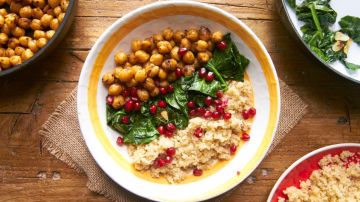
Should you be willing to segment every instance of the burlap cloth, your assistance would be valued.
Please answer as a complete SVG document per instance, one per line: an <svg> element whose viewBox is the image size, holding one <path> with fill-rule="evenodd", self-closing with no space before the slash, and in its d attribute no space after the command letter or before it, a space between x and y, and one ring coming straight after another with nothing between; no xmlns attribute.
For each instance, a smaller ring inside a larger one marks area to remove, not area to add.
<svg viewBox="0 0 360 202"><path fill-rule="evenodd" d="M129 192L112 181L101 169L96 163L87 148L80 131L77 115L76 98L77 89L75 89L67 99L62 103L60 105L43 126L40 132L42 139L42 143L43 149L47 149L50 153L73 168L80 173L86 174L88 178L87 187L92 191L103 195L113 201L128 202L137 201L141 201L145 200ZM286 134L293 128L306 112L306 105L284 82L280 82L281 94L281 113L279 125L274 141L268 153L270 153ZM213 200L219 201L226 196L222 195ZM226 195L230 193L229 191Z"/></svg>

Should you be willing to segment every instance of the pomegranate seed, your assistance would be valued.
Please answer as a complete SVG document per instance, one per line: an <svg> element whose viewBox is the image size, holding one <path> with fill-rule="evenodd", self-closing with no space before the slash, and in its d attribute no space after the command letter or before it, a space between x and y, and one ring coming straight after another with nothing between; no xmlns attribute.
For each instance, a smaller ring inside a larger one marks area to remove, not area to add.
<svg viewBox="0 0 360 202"><path fill-rule="evenodd" d="M160 89L160 93L162 94L166 94L167 92L166 88L162 87Z"/></svg>
<svg viewBox="0 0 360 202"><path fill-rule="evenodd" d="M155 167L159 168L162 167L166 164L165 160L160 158L161 159L156 159L154 163Z"/></svg>
<svg viewBox="0 0 360 202"><path fill-rule="evenodd" d="M231 113L230 113L227 112L223 114L223 118L226 120L229 120L231 117Z"/></svg>
<svg viewBox="0 0 360 202"><path fill-rule="evenodd" d="M247 110L243 110L242 115L242 117L246 120L250 118L250 115L248 111Z"/></svg>
<svg viewBox="0 0 360 202"><path fill-rule="evenodd" d="M108 105L112 105L114 100L114 97L109 95L106 97L106 102Z"/></svg>
<svg viewBox="0 0 360 202"><path fill-rule="evenodd" d="M196 176L201 176L203 172L201 169L197 169L197 168L193 170L193 175Z"/></svg>
<svg viewBox="0 0 360 202"><path fill-rule="evenodd" d="M172 156L166 156L164 160L166 161L164 162L168 164L172 162L173 158Z"/></svg>
<svg viewBox="0 0 360 202"><path fill-rule="evenodd" d="M176 149L174 147L170 147L166 149L166 154L169 156L174 156L176 153Z"/></svg>
<svg viewBox="0 0 360 202"><path fill-rule="evenodd" d="M176 68L175 72L178 79L179 78L183 76L183 74L180 68Z"/></svg>
<svg viewBox="0 0 360 202"><path fill-rule="evenodd" d="M116 141L116 142L118 146L122 146L123 144L123 138L120 136L119 136Z"/></svg>
<svg viewBox="0 0 360 202"><path fill-rule="evenodd" d="M233 155L236 153L237 147L236 145L231 145L230 148L230 154Z"/></svg>
<svg viewBox="0 0 360 202"><path fill-rule="evenodd" d="M166 133L166 130L164 126L160 125L160 127L159 125L157 129L160 134L163 135Z"/></svg>
<svg viewBox="0 0 360 202"><path fill-rule="evenodd" d="M125 98L129 96L130 95L130 91L127 89L125 89L122 94Z"/></svg>
<svg viewBox="0 0 360 202"><path fill-rule="evenodd" d="M251 107L248 111L248 115L249 113L250 117L254 117L256 114L256 109L253 107Z"/></svg>
<svg viewBox="0 0 360 202"><path fill-rule="evenodd" d="M131 87L130 91L130 95L133 97L137 97L137 88L135 87Z"/></svg>
<svg viewBox="0 0 360 202"><path fill-rule="evenodd" d="M250 138L250 136L246 133L242 133L241 139L245 141L248 141Z"/></svg>
<svg viewBox="0 0 360 202"><path fill-rule="evenodd" d="M208 106L210 106L211 105L213 100L212 97L208 96L204 99L204 103Z"/></svg>
<svg viewBox="0 0 360 202"><path fill-rule="evenodd" d="M157 104L158 106L159 107L164 108L168 105L167 104L165 101L161 100L159 100Z"/></svg>
<svg viewBox="0 0 360 202"><path fill-rule="evenodd" d="M193 134L194 134L195 137L199 138L203 137L202 136L203 129L199 127L200 128L196 128Z"/></svg>
<svg viewBox="0 0 360 202"><path fill-rule="evenodd" d="M170 84L167 88L167 92L171 93L172 92L174 91L174 87L171 85Z"/></svg>
<svg viewBox="0 0 360 202"><path fill-rule="evenodd" d="M203 117L207 119L207 118L211 118L212 116L212 112L208 110L206 110L203 116Z"/></svg>
<svg viewBox="0 0 360 202"><path fill-rule="evenodd" d="M134 101L133 100L129 100L125 103L125 107L124 108L126 112L131 112L134 108Z"/></svg>
<svg viewBox="0 0 360 202"><path fill-rule="evenodd" d="M183 57L186 53L188 51L187 48L181 47L183 48L179 48L178 53L180 57Z"/></svg>
<svg viewBox="0 0 360 202"><path fill-rule="evenodd" d="M166 126L166 129L172 132L174 132L176 130L176 126L172 123L168 123Z"/></svg>
<svg viewBox="0 0 360 202"><path fill-rule="evenodd" d="M225 50L227 47L227 45L225 41L222 41L217 44L217 48L221 50Z"/></svg>
<svg viewBox="0 0 360 202"><path fill-rule="evenodd" d="M122 123L127 124L131 121L130 120L129 116L123 116L121 119Z"/></svg>
<svg viewBox="0 0 360 202"><path fill-rule="evenodd" d="M220 90L216 92L217 99L218 98L222 98L223 96L223 92Z"/></svg>
<svg viewBox="0 0 360 202"><path fill-rule="evenodd" d="M222 101L219 99L215 99L217 100L214 100L215 105L218 105L216 106L221 105L222 105Z"/></svg>
<svg viewBox="0 0 360 202"><path fill-rule="evenodd" d="M137 101L135 102L134 103L134 110L140 110L141 108L141 103Z"/></svg>
<svg viewBox="0 0 360 202"><path fill-rule="evenodd" d="M196 109L197 114L200 116L204 115L205 113L205 109L201 107L200 107Z"/></svg>
<svg viewBox="0 0 360 202"><path fill-rule="evenodd" d="M198 73L200 78L205 78L207 74L207 72L206 67L205 69L204 67L200 69L199 73Z"/></svg>
<svg viewBox="0 0 360 202"><path fill-rule="evenodd" d="M215 77L214 73L212 72L208 72L205 78L206 81L211 82Z"/></svg>
<svg viewBox="0 0 360 202"><path fill-rule="evenodd" d="M217 107L216 105L216 111L220 113L220 114L224 113L224 107L218 105Z"/></svg>
<svg viewBox="0 0 360 202"><path fill-rule="evenodd" d="M195 106L195 102L193 101L189 101L187 104L188 107L190 108L194 108Z"/></svg>
<svg viewBox="0 0 360 202"><path fill-rule="evenodd" d="M217 119L219 119L221 117L221 113L217 111L216 111L212 113L212 118Z"/></svg>
<svg viewBox="0 0 360 202"><path fill-rule="evenodd" d="M173 132L171 131L166 130L165 134L164 135L169 138L173 137Z"/></svg>
<svg viewBox="0 0 360 202"><path fill-rule="evenodd" d="M195 109L193 109L189 111L190 116L195 116L197 114L197 110Z"/></svg>
<svg viewBox="0 0 360 202"><path fill-rule="evenodd" d="M156 114L157 110L157 109L156 105L151 105L150 108L150 113L152 114Z"/></svg>

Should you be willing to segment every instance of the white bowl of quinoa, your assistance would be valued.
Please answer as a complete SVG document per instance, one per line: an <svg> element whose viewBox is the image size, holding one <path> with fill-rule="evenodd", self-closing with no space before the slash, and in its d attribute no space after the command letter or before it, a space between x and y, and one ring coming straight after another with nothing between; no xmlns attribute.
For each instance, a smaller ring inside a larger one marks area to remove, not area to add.
<svg viewBox="0 0 360 202"><path fill-rule="evenodd" d="M80 127L86 143L93 157L106 174L122 187L142 197L157 201L199 201L209 199L224 193L242 182L257 166L262 160L272 142L278 123L280 111L280 95L278 78L273 64L263 44L246 25L227 12L210 5L191 1L165 1L147 5L132 12L119 19L104 32L90 51L82 70L78 87L78 112Z"/></svg>
<svg viewBox="0 0 360 202"><path fill-rule="evenodd" d="M360 201L360 144L356 143L344 143L327 146L316 150L307 154L292 164L280 177L274 186L269 196L267 201L276 202L314 201Z"/></svg>

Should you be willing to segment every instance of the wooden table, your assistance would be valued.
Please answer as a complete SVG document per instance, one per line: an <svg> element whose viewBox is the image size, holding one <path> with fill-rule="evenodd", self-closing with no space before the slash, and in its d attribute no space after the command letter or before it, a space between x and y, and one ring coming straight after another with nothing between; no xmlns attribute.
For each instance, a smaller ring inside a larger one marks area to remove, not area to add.
<svg viewBox="0 0 360 202"><path fill-rule="evenodd" d="M0 187L0 201L27 201L31 200L62 201L107 201L104 197L90 192L86 186L87 178L84 174L80 174L52 156L46 151L42 151L38 130L54 110L76 86L83 63L91 47L102 32L117 19L132 10L153 1L150 0L119 1L108 0L80 0L77 15L71 31L60 47L39 64L11 77L5 78L0 78L0 174L1 178ZM309 106L309 111L302 120L283 140L273 153L265 159L252 175L229 196L225 201L265 201L273 185L283 171L297 159L307 153L320 147L332 144L347 142L360 142L360 85L352 83L336 75L308 57L299 47L281 23L274 6L275 0L204 0L235 15L246 23L262 40L274 61L279 77L294 89Z"/></svg>

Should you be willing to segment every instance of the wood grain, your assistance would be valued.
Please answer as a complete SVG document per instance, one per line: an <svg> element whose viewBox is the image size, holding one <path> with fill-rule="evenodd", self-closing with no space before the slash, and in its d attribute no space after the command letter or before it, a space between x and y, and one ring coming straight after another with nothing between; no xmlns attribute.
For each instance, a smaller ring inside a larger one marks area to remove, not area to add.
<svg viewBox="0 0 360 202"><path fill-rule="evenodd" d="M132 10L154 1L146 0L142 1L80 0L77 16L69 34L57 50L51 53L48 59L13 76L0 79L0 189L1 201L108 201L103 197L93 193L87 189L86 184L87 179L85 175L76 172L46 152L41 151L38 130L54 110L76 86L82 65L91 47L102 32L117 19ZM274 8L274 0L203 0L227 11L244 21L259 37L263 41L273 60L280 78L292 87L309 106L309 111L299 124L288 134L276 149L261 164L250 177L237 188L225 201L265 201L269 192L277 179L290 164L303 155L313 150L326 145L347 142L360 142L360 86L339 77L307 56L290 36L280 21Z"/></svg>

